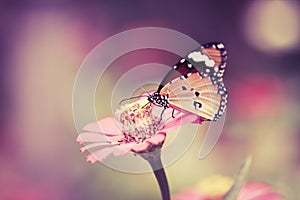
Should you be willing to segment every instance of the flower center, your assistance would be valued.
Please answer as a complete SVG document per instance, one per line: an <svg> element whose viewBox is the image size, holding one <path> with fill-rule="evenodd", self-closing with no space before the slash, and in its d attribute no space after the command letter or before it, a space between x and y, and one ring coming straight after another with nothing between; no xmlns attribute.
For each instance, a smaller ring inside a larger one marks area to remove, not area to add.
<svg viewBox="0 0 300 200"><path fill-rule="evenodd" d="M129 104L123 105L117 112L119 115L119 120L122 125L122 131L124 134L124 139L127 141L142 141L156 134L159 129L160 131L160 123L161 121L160 116L153 116L152 109L153 105L151 105L147 99L141 99Z"/></svg>

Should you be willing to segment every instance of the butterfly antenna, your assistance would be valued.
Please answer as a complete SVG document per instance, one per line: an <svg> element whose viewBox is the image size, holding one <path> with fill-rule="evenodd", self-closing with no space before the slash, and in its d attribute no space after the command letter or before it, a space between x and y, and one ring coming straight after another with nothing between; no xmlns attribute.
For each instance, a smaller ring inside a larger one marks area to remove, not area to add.
<svg viewBox="0 0 300 200"><path fill-rule="evenodd" d="M151 103L149 102L147 103L143 106L140 108L143 109L149 104Z"/></svg>
<svg viewBox="0 0 300 200"><path fill-rule="evenodd" d="M139 95L141 96L137 96L124 99L120 101L119 105L120 105L125 101L126 101L137 98L144 97L149 97L145 95Z"/></svg>

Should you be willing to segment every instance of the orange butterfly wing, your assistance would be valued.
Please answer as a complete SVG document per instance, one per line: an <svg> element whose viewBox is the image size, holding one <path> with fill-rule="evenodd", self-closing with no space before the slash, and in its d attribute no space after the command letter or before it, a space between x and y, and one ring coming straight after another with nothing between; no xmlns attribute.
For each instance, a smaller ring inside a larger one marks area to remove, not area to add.
<svg viewBox="0 0 300 200"><path fill-rule="evenodd" d="M221 95L217 93L218 87L211 82L208 78L202 78L198 73L190 74L187 79L178 78L171 82L166 85L161 91L161 95L168 95L168 100L171 106L171 107L196 114L204 118L209 120L213 120L218 110L221 99Z"/></svg>
<svg viewBox="0 0 300 200"><path fill-rule="evenodd" d="M160 93L162 95L168 96L168 100L171 107L178 110L190 112L198 115L208 120L216 120L224 114L227 102L227 91L223 82L223 77L226 64L227 54L222 43L207 43L201 48L190 53L186 58L184 62L181 61L180 65L176 65L180 68L175 69L182 74L182 76L174 79L166 84L161 88ZM192 73L186 73L189 69Z"/></svg>

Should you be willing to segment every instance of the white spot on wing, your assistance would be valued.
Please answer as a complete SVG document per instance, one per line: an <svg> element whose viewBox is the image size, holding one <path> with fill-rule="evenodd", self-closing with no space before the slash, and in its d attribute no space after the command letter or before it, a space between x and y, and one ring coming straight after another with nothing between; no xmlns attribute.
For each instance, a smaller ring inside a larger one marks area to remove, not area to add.
<svg viewBox="0 0 300 200"><path fill-rule="evenodd" d="M203 54L199 51L196 51L191 53L188 55L188 59L189 58L196 62L200 62L205 61L205 64L209 67L213 67L215 64L215 62L208 57L209 56Z"/></svg>
<svg viewBox="0 0 300 200"><path fill-rule="evenodd" d="M210 60L206 60L205 63L208 67L214 67L215 63L214 61L209 59Z"/></svg>
<svg viewBox="0 0 300 200"><path fill-rule="evenodd" d="M210 59L206 56L208 55L203 55L200 51L196 51L191 53L188 55L188 58L192 59L196 62L199 62L204 61Z"/></svg>
<svg viewBox="0 0 300 200"><path fill-rule="evenodd" d="M220 49L224 48L224 45L221 43L216 46Z"/></svg>

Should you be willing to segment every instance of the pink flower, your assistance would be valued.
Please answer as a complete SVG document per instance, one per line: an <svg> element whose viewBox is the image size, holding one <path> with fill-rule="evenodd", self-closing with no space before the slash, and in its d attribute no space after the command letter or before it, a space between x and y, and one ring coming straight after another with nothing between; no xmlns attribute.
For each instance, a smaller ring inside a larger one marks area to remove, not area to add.
<svg viewBox="0 0 300 200"><path fill-rule="evenodd" d="M172 200L222 200L225 195L229 190L233 184L233 180L227 177L221 176L213 176L199 182L195 188L188 188L180 192L173 196ZM282 196L278 193L273 190L269 184L261 182L246 182L242 188L238 196L237 200L281 200Z"/></svg>
<svg viewBox="0 0 300 200"><path fill-rule="evenodd" d="M83 129L84 132L77 137L77 142L85 145L79 150L84 153L87 149L90 152L87 157L87 161L92 163L104 161L109 155L120 156L128 154L130 152L142 153L143 152L151 151L151 148L161 147L165 139L167 132L174 130L174 128L187 123L200 123L203 121L196 115L194 114L175 111L172 115L173 109L169 108L167 109L159 108L148 102L147 98L140 98L140 99L132 103L127 104L121 107L116 113L116 120L111 117L105 118L97 122L86 125Z"/></svg>
<svg viewBox="0 0 300 200"><path fill-rule="evenodd" d="M234 85L231 98L230 105L232 113L239 119L241 118L246 119L256 119L265 118L274 115L279 112L279 109L273 109L279 107L287 102L286 96L286 92L288 87L285 87L284 82L280 79L276 77L268 76L259 76L249 77L246 79L240 80L239 83Z"/></svg>
<svg viewBox="0 0 300 200"><path fill-rule="evenodd" d="M271 186L269 184L262 182L247 182L242 189L238 197L238 200L278 200L282 199L282 196L278 193L272 190Z"/></svg>

